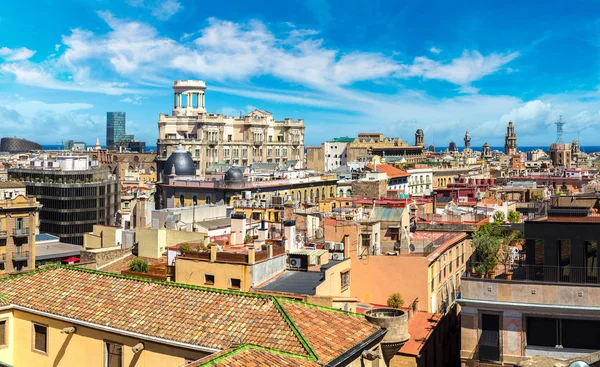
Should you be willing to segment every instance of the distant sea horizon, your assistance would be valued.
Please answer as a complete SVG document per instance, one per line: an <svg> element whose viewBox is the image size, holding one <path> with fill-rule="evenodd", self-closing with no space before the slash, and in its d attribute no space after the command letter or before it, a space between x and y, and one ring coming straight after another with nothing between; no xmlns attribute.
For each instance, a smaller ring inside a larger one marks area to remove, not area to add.
<svg viewBox="0 0 600 367"><path fill-rule="evenodd" d="M547 152L550 148L549 145L541 146L521 146L516 149L522 152L526 152L540 149ZM63 145L59 144L42 144L42 150L63 150ZM600 152L600 146L582 146L580 148L582 152L589 153ZM504 151L504 146L490 146L492 151L496 150L500 151ZM157 146L146 146L146 152L157 151ZM441 152L447 150L447 146L437 147L436 145L435 150L437 152ZM476 151L482 151L482 146L472 146L472 149ZM457 147L458 151L462 151L465 147ZM426 145L427 148L430 145ZM106 146L101 146L104 148Z"/></svg>

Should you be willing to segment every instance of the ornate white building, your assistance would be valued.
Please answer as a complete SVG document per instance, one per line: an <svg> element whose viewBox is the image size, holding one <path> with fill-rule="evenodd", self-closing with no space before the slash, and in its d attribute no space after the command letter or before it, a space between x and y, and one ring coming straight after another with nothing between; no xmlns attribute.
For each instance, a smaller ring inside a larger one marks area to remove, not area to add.
<svg viewBox="0 0 600 367"><path fill-rule="evenodd" d="M177 147L179 143L189 152L195 164L197 174L202 175L211 165L219 162L244 166L257 162L285 163L287 161L299 161L301 166L304 161L304 124L302 119L294 120L287 118L282 121L275 121L272 114L263 110L255 110L242 117L230 117L220 114L206 113L205 98L206 85L204 81L196 80L178 80L173 83L174 95L174 108L171 115L160 114L158 122L159 138L157 142L158 154L158 168L160 173L166 160Z"/></svg>

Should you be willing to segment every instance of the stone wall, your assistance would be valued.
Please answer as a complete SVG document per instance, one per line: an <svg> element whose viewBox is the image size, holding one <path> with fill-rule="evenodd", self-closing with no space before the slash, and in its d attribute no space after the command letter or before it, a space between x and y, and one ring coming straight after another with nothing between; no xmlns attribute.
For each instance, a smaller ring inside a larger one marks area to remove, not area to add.
<svg viewBox="0 0 600 367"><path fill-rule="evenodd" d="M80 258L82 264L84 264L86 268L97 269L113 261L117 260L126 256L131 255L131 248L122 249L119 247L112 247L114 248L109 248L86 250L82 250Z"/></svg>
<svg viewBox="0 0 600 367"><path fill-rule="evenodd" d="M369 199L378 199L383 198L387 196L387 184L386 180L381 180L379 181L358 181L352 182L352 196L355 197Z"/></svg>

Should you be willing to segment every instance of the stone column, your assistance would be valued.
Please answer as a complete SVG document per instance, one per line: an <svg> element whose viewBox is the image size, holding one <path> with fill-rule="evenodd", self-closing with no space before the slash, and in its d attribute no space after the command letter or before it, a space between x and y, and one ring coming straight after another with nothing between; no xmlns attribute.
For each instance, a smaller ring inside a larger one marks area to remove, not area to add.
<svg viewBox="0 0 600 367"><path fill-rule="evenodd" d="M180 93L177 94L178 98L178 108L181 108L182 106L181 101L182 103L182 94Z"/></svg>
<svg viewBox="0 0 600 367"><path fill-rule="evenodd" d="M176 93L174 93L174 108L175 108L179 107L177 106L178 98L178 94Z"/></svg>

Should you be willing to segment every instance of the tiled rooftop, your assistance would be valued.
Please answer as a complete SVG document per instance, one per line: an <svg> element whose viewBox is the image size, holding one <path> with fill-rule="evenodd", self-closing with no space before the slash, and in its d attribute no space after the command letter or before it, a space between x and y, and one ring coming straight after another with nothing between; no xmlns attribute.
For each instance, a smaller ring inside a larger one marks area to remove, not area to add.
<svg viewBox="0 0 600 367"><path fill-rule="evenodd" d="M270 296L212 289L174 283L166 283L65 266L59 266L0 280L0 295L6 297L11 304L89 323L190 345L221 350L226 350L241 344L258 346L317 360L321 363L327 363L377 332L379 328L367 322L362 316Z"/></svg>
<svg viewBox="0 0 600 367"><path fill-rule="evenodd" d="M245 346L239 348L214 354L187 365L184 367L201 367L205 366L224 367L271 367L275 366L288 367L317 367L321 365L306 358L301 358L298 356L287 355L278 352L250 346Z"/></svg>

